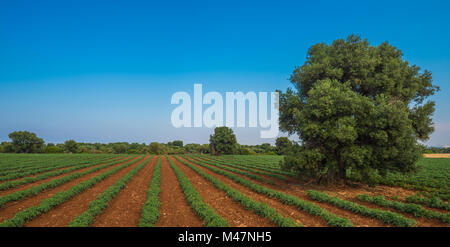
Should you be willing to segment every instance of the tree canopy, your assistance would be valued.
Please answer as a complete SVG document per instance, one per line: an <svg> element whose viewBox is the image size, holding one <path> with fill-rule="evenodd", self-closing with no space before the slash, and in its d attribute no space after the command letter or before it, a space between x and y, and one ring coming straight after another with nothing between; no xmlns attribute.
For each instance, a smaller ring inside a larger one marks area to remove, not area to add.
<svg viewBox="0 0 450 247"><path fill-rule="evenodd" d="M43 139L37 137L35 133L33 133L26 131L16 131L14 132L13 132L8 135L9 137L12 141L11 146L14 151L18 153L31 153L39 151L42 147L44 143Z"/></svg>
<svg viewBox="0 0 450 247"><path fill-rule="evenodd" d="M335 40L331 45L321 43L313 46L309 49L306 61L303 65L295 69L290 79L295 88L282 93L280 99L280 128L290 134L298 134L302 142L302 146L286 157L283 166L302 174L322 180L346 180L348 172L367 181L372 181L374 174L384 175L388 171L410 172L415 170L415 164L421 154L418 141L426 141L433 130L431 117L434 111L434 102L425 100L440 88L433 86L431 72L426 70L422 72L420 68L405 61L400 50L386 42L376 46L371 46L368 41L352 34L346 40L342 39Z"/></svg>
<svg viewBox="0 0 450 247"><path fill-rule="evenodd" d="M214 135L210 135L210 142L211 154L235 154L237 151L237 141L232 129L224 126L222 127L216 127L214 131Z"/></svg>

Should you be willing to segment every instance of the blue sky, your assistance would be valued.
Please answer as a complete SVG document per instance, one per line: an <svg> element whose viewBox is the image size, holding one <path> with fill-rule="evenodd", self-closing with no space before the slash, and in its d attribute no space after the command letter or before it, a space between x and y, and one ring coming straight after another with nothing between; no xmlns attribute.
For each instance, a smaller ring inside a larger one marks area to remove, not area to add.
<svg viewBox="0 0 450 247"><path fill-rule="evenodd" d="M89 142L103 142L124 141L134 142L169 141L181 138L186 142L207 143L212 129L173 128L170 122L170 115L175 106L170 104L171 95L178 91L193 92L193 83L202 83L205 91L244 91L265 91L284 90L290 85L288 78L295 67L303 64L308 47L319 42L329 43L353 33L359 34L375 45L387 40L402 50L408 61L432 72L435 84L441 87L441 91L432 99L438 104L434 118L436 130L427 145L450 145L450 70L450 34L449 1L441 1L297 1L166 1L162 2L136 1L4 1L0 2L0 141L8 140L7 134L15 130L31 130L49 142L62 142L68 139ZM275 141L259 138L259 129L235 129L239 143L252 144Z"/></svg>

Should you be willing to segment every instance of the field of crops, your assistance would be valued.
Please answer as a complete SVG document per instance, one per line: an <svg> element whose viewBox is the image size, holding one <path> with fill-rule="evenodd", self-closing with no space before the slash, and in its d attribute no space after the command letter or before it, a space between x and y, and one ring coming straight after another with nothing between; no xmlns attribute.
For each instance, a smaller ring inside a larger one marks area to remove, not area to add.
<svg viewBox="0 0 450 247"><path fill-rule="evenodd" d="M382 184L373 188L353 181L354 186L328 186L299 182L292 173L281 170L279 164L282 156L258 155L215 156L203 155L124 155L100 154L96 155L68 154L0 154L0 226L68 226L72 227L87 226L99 227L108 226L128 227L133 226L147 227L152 226L164 227L169 226L193 227L202 226L245 226L335 227L399 226L403 227L426 226L450 227L450 207L448 203L450 191L450 158L423 158L420 162L421 169L417 174L409 176L391 174L378 181Z"/></svg>

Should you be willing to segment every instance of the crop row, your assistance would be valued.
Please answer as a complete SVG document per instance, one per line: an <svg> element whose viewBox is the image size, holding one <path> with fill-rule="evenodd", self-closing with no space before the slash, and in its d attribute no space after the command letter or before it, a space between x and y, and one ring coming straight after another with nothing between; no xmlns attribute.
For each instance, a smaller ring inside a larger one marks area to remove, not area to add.
<svg viewBox="0 0 450 247"><path fill-rule="evenodd" d="M442 209L446 210L450 210L450 205L448 202L444 202L443 200L438 197L432 197L430 198L417 195L413 195L415 196L408 196L406 197L406 201L412 203L422 204L432 208Z"/></svg>
<svg viewBox="0 0 450 247"><path fill-rule="evenodd" d="M307 190L307 195L312 199L321 202L325 202L340 208L372 218L376 218L380 220L386 224L393 225L401 227L407 227L416 226L416 221L406 218L399 214L392 212L383 210L375 209L371 209L356 203L344 200L338 197L329 196L328 194L311 190Z"/></svg>
<svg viewBox="0 0 450 247"><path fill-rule="evenodd" d="M4 206L7 202L17 201L28 196L32 195L36 195L42 191L59 186L63 184L71 181L82 176L89 174L114 165L133 159L134 158L129 158L129 159L117 161L93 168L86 171L74 173L67 176L49 181L49 182L34 186L28 189L19 191L0 197L0 207Z"/></svg>
<svg viewBox="0 0 450 247"><path fill-rule="evenodd" d="M269 184L273 184L274 182L271 180L266 179L259 176L243 170L234 168L227 166L201 160L190 157L188 157L197 162L205 163L222 169L230 171L234 173L240 174L248 177L258 181L264 182ZM187 156L182 156L185 157Z"/></svg>
<svg viewBox="0 0 450 247"><path fill-rule="evenodd" d="M231 164L240 166L244 166L250 168L267 171L270 172L279 174L283 175L292 176L294 175L290 172L285 171L281 170L278 164L273 164L269 165L265 164L261 164L254 161L252 162L246 162L241 159L236 158L234 159L227 159L216 157L201 155L202 156L197 156L199 157L210 160L221 162L227 164Z"/></svg>
<svg viewBox="0 0 450 247"><path fill-rule="evenodd" d="M182 160L177 157L174 157L179 161L196 172L201 176L212 183L217 188L225 192L230 197L235 201L239 202L246 210L251 210L257 214L267 218L279 226L283 227L302 226L301 223L297 224L296 222L289 218L284 217L275 210L265 203L257 202L246 196L240 192L225 184L216 178L202 171L201 169Z"/></svg>
<svg viewBox="0 0 450 247"><path fill-rule="evenodd" d="M76 165L72 167L66 169L53 171L46 173L40 174L36 176L31 177L27 177L19 180L7 181L3 183L0 184L0 190L5 190L17 187L18 186L30 183L35 182L46 179L50 177L58 176L60 175L69 173L74 171L101 164L102 163L97 163L95 164L86 164Z"/></svg>
<svg viewBox="0 0 450 247"><path fill-rule="evenodd" d="M103 159L104 160L113 158L118 156L114 155L65 155L57 154L59 155L37 154L29 154L25 155L15 154L0 154L0 176L3 176L13 172L21 171L25 171L31 169L43 166L55 165L61 163L72 163L77 164L86 163L90 163L94 161Z"/></svg>
<svg viewBox="0 0 450 247"><path fill-rule="evenodd" d="M450 224L450 213L445 214L429 210L428 210L417 204L411 203L404 203L396 201L387 200L384 196L372 196L365 194L356 196L361 201L372 203L380 206L394 209L403 212L411 214L417 217L422 217L430 219L436 219L446 223Z"/></svg>
<svg viewBox="0 0 450 247"><path fill-rule="evenodd" d="M88 180L82 182L76 185L65 191L58 192L53 196L49 198L42 200L39 205L30 207L23 210L14 215L15 216L1 223L0 224L1 227L17 227L24 226L25 223L35 218L40 215L49 211L53 208L71 199L75 196L85 191L101 181L123 169L134 164L143 158L129 162L114 168Z"/></svg>
<svg viewBox="0 0 450 247"><path fill-rule="evenodd" d="M157 163L154 169L152 177L147 194L147 198L145 203L142 209L142 214L139 220L139 227L155 227L160 215L159 212L160 204L159 195L161 191L161 156L159 156Z"/></svg>
<svg viewBox="0 0 450 247"><path fill-rule="evenodd" d="M302 200L294 196L285 194L285 193L268 188L254 183L248 180L242 178L236 175L220 169L198 162L196 162L188 158L188 160L208 169L213 171L218 174L226 176L234 181L243 185L258 193L274 198L287 205L294 205L300 210L307 212L312 215L316 215L320 217L326 221L329 226L335 226L344 227L353 226L352 222L349 219L340 217L331 213L324 209L310 202Z"/></svg>
<svg viewBox="0 0 450 247"><path fill-rule="evenodd" d="M270 172L258 170L251 167L247 167L246 165L237 165L229 163L227 163L215 160L215 161L204 159L197 158L195 157L191 157L194 159L199 161L204 162L208 164L219 164L228 166L251 172L254 173L262 175L264 175L276 178L280 180L287 181L287 178L281 175L277 174L273 172Z"/></svg>
<svg viewBox="0 0 450 247"><path fill-rule="evenodd" d="M101 194L94 200L89 204L88 209L79 215L69 223L69 227L85 227L89 226L93 223L96 216L101 214L109 205L109 203L126 185L140 170L150 163L151 157L147 161L142 163L130 171L109 187Z"/></svg>
<svg viewBox="0 0 450 247"><path fill-rule="evenodd" d="M211 227L227 227L228 223L226 220L216 213L214 209L210 207L207 203L205 203L195 188L184 174L173 162L168 156L167 158L170 165L174 171L182 189L186 199L191 206L194 210L205 222L206 226Z"/></svg>
<svg viewBox="0 0 450 247"><path fill-rule="evenodd" d="M54 170L63 168L70 167L77 165L78 164L70 163L66 163L64 164L50 165L42 166L32 170L26 171L20 171L14 172L4 176L0 177L0 181L4 181L9 180L26 177L29 176ZM84 163L86 162L81 162Z"/></svg>

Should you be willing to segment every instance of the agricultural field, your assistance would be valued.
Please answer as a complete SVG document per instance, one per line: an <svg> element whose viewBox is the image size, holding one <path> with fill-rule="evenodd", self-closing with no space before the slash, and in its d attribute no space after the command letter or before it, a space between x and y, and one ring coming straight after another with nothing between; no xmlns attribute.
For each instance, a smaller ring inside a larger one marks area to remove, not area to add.
<svg viewBox="0 0 450 247"><path fill-rule="evenodd" d="M450 158L424 158L419 161L420 169L418 173L410 176L391 174L379 180L380 185L373 188L352 180L352 186L326 186L313 183L299 183L294 174L280 169L281 156L271 155L227 155L221 156L199 155L153 155L75 154L0 154L0 226L23 227L137 227L191 227L212 226L259 227L279 226L285 227L450 227L450 208L448 203L450 191Z"/></svg>

